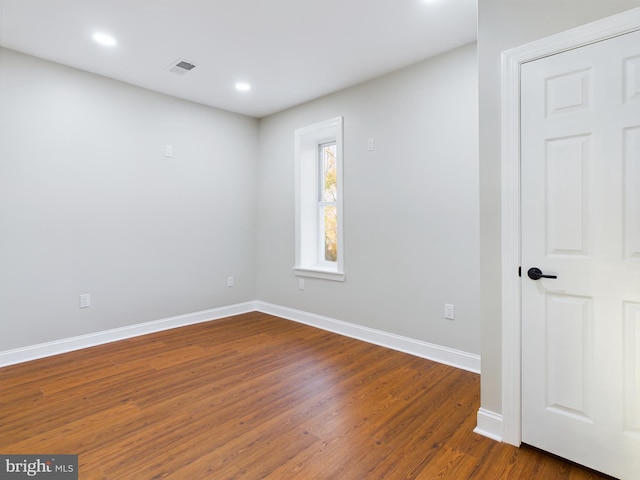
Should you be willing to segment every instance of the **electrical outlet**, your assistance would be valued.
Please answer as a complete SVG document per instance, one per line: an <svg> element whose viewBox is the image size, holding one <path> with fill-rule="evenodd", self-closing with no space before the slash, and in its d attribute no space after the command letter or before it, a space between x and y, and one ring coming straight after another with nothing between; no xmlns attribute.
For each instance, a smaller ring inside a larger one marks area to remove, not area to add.
<svg viewBox="0 0 640 480"><path fill-rule="evenodd" d="M91 295L88 293L84 294L80 294L80 302L79 304L80 308L87 308L91 307Z"/></svg>
<svg viewBox="0 0 640 480"><path fill-rule="evenodd" d="M305 288L305 283L304 279L299 279L298 284L299 284L299 288L300 290L304 290Z"/></svg>
<svg viewBox="0 0 640 480"><path fill-rule="evenodd" d="M229 287L233 287L234 285L234 277L232 276L228 276L227 279L227 286Z"/></svg>
<svg viewBox="0 0 640 480"><path fill-rule="evenodd" d="M454 320L455 318L455 309L454 305L450 304L445 304L444 307L444 315L445 319Z"/></svg>

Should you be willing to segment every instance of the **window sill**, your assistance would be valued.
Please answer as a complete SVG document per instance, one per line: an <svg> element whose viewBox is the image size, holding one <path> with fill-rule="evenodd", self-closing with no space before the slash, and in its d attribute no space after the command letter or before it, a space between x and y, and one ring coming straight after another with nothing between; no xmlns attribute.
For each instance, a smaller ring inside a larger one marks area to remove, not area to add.
<svg viewBox="0 0 640 480"><path fill-rule="evenodd" d="M294 267L295 276L310 277L317 278L335 281L345 281L345 273L330 269L324 269L320 267L306 268L298 267Z"/></svg>

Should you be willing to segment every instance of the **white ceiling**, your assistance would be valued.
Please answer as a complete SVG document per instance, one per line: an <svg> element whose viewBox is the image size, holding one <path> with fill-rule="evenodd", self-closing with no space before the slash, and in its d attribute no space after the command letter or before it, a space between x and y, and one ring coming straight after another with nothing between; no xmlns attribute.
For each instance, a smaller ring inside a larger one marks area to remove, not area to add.
<svg viewBox="0 0 640 480"><path fill-rule="evenodd" d="M0 45L15 50L192 101L256 117L264 116L381 75L475 40L477 10L475 0L12 0L0 0ZM94 43L91 36L97 31L109 33L119 41L115 47L107 48ZM169 72L168 68L179 58L195 64L197 68L182 76ZM250 92L236 92L234 83L244 80L253 86Z"/></svg>

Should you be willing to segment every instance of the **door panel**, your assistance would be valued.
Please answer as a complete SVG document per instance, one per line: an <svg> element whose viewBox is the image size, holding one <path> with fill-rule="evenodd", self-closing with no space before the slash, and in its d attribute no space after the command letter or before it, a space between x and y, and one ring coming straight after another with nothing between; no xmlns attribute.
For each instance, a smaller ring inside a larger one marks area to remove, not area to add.
<svg viewBox="0 0 640 480"><path fill-rule="evenodd" d="M640 205L640 127L628 128L624 130L624 153L625 175L624 200L624 227L625 255L627 259L640 259L640 216L637 211L637 206Z"/></svg>
<svg viewBox="0 0 640 480"><path fill-rule="evenodd" d="M592 339L592 302L590 298L550 294L546 296L547 307L546 324L547 338L546 361L546 389L547 393L546 404L549 409L567 413L585 421L590 421L591 400L589 396L592 389L589 383L593 376Z"/></svg>
<svg viewBox="0 0 640 480"><path fill-rule="evenodd" d="M626 58L624 66L625 72L625 101L632 101L640 98L640 56L633 56L635 57Z"/></svg>
<svg viewBox="0 0 640 480"><path fill-rule="evenodd" d="M521 192L522 272L534 266L559 278L522 279L522 441L625 480L640 478L640 32L635 32L525 64L521 71L522 102L521 107Z"/></svg>
<svg viewBox="0 0 640 480"><path fill-rule="evenodd" d="M625 315L624 336L626 340L624 347L625 351L625 396L624 431L630 435L640 436L640 352L640 303L635 303L627 302L625 305Z"/></svg>
<svg viewBox="0 0 640 480"><path fill-rule="evenodd" d="M591 147L589 134L548 140L546 144L546 174L545 183L546 199L549 205L555 205L546 213L547 255L567 254L576 255L587 255L589 242L585 219L588 218L588 190L587 186L589 171L588 164Z"/></svg>

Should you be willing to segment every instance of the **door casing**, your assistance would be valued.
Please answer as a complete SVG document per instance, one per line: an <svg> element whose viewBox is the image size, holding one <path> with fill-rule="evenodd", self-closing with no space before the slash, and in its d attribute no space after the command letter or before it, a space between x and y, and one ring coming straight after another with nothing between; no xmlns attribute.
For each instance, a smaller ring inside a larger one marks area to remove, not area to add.
<svg viewBox="0 0 640 480"><path fill-rule="evenodd" d="M520 66L524 63L635 31L640 29L640 7L503 52L502 57L502 125L501 218L502 264L501 273L502 315L502 441L519 447L522 441L521 388L521 305L520 289L521 279L517 274L521 263L520 200L521 196L520 145Z"/></svg>

